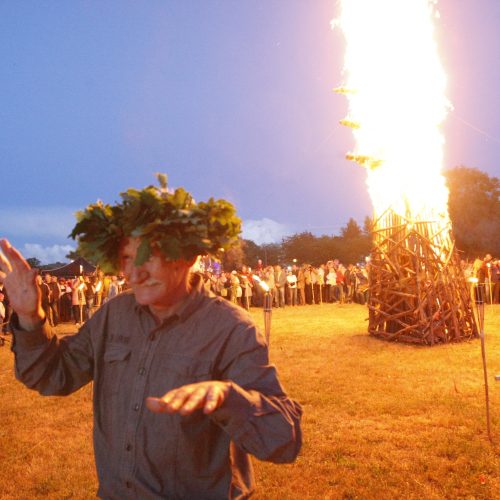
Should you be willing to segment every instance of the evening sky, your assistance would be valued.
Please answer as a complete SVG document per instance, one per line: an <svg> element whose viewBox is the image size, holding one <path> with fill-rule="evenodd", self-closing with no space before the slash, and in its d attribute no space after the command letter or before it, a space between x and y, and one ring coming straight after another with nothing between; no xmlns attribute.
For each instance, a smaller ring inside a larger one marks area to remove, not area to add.
<svg viewBox="0 0 500 500"><path fill-rule="evenodd" d="M340 32L331 29L330 22L338 13L336 0L187 0L45 1L9 0L0 3L0 56L3 64L0 85L1 132L0 137L0 234L7 237L27 255L49 262L61 259L75 243L66 238L74 222L73 212L98 199L112 203L126 187L142 187L155 182L154 172L168 172L171 186L184 186L200 201L212 196L226 198L235 203L244 222L244 236L260 242L278 241L285 235L307 230L317 234L337 234L351 216L361 224L371 210L363 169L345 159L345 153L354 146L351 131L338 124L348 110L345 98L331 91L342 83L344 42ZM446 141L445 168L466 165L500 177L500 115L497 108L500 65L500 2L496 0L440 0L436 32L442 61L448 76L448 96L453 105L444 127Z"/></svg>

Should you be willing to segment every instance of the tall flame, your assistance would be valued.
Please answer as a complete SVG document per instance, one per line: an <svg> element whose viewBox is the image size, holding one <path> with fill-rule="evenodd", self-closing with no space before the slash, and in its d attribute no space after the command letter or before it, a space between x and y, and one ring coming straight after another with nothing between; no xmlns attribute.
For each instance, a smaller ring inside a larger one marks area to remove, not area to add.
<svg viewBox="0 0 500 500"><path fill-rule="evenodd" d="M340 23L346 39L345 71L346 87L339 90L349 97L349 116L341 122L353 129L356 145L354 152L347 156L368 168L368 185L376 216L389 209L413 220L434 220L445 228L449 223L447 204L448 194L441 171L444 141L440 127L447 114L448 103L445 97L446 80L433 36L433 18L438 16L434 0L342 0Z"/></svg>

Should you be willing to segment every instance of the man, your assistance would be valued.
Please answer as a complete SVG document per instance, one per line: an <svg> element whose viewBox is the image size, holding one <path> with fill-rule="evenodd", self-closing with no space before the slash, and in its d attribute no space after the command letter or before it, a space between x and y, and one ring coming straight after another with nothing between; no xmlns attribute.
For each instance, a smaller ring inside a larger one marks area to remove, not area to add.
<svg viewBox="0 0 500 500"><path fill-rule="evenodd" d="M280 265L275 265L274 270L275 286L273 296L274 294L274 301L277 307L285 307L285 288L287 281L287 277L285 272Z"/></svg>
<svg viewBox="0 0 500 500"><path fill-rule="evenodd" d="M4 295L2 291L0 289L0 324L1 328L0 329L0 333L3 333L4 321L5 323L6 315L6 309L4 303L5 296Z"/></svg>
<svg viewBox="0 0 500 500"><path fill-rule="evenodd" d="M53 320L53 325L56 326L60 321L60 302L61 290L56 276L51 276L47 273L45 277L47 285L48 285L51 292L51 299L50 304L51 312Z"/></svg>
<svg viewBox="0 0 500 500"><path fill-rule="evenodd" d="M301 445L300 406L286 396L280 384L274 367L268 363L267 345L246 312L204 290L199 276L190 273L197 254L226 246L239 233L239 224L228 203L222 200L196 204L181 193L168 194L164 188L159 195L145 189L115 206L92 205L83 215L72 233L78 235L80 249L88 258L100 254L103 267L116 272L118 263L132 289L105 303L75 335L58 338L52 335L40 299L40 291L34 284L34 273L19 252L3 239L0 243L0 281L4 281L17 315L12 322L15 336L16 376L28 386L45 395L65 395L77 390L90 381L94 381L94 445L99 483L98 495L104 498L248 498L254 486L248 453L272 462L290 462L296 457ZM167 226L171 229L168 234L160 229Z"/></svg>
<svg viewBox="0 0 500 500"><path fill-rule="evenodd" d="M47 281L43 279L41 275L37 275L36 280L37 284L41 292L41 304L46 316L47 320L51 326L54 326L53 321L52 310L50 306L51 298L51 292L50 288L47 283Z"/></svg>
<svg viewBox="0 0 500 500"><path fill-rule="evenodd" d="M477 272L477 276L479 281L479 289L483 295L482 299L487 303L491 303L492 298L491 275L491 271L492 255L488 253L485 256L483 260L479 262L479 268Z"/></svg>

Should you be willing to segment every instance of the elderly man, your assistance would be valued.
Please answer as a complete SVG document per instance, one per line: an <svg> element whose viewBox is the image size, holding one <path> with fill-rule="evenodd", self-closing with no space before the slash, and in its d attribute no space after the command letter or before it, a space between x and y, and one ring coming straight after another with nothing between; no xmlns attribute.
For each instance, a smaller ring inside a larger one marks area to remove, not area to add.
<svg viewBox="0 0 500 500"><path fill-rule="evenodd" d="M103 498L247 498L254 488L249 454L275 463L294 461L301 445L300 406L288 398L279 382L275 368L269 364L267 345L246 312L204 290L200 277L191 271L197 254L209 252L228 245L239 232L239 222L231 205L222 200L196 204L182 189L169 194L164 183L158 192L152 187L122 194L124 202L113 207L96 204L81 213L73 234L78 236L81 252L88 257L100 257L103 268L115 271L121 268L132 289L105 303L75 335L58 338L52 333L41 305L39 289L35 286L35 273L16 249L5 240L1 240L0 278L7 287L16 316L12 322L15 338L16 375L23 383L45 395L67 395L94 380L94 445L99 484L98 495Z"/></svg>

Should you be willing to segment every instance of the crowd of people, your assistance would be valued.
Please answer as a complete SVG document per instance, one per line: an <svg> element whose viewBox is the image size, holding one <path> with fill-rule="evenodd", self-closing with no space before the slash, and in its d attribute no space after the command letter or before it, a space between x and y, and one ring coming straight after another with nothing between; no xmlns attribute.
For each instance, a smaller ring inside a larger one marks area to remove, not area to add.
<svg viewBox="0 0 500 500"><path fill-rule="evenodd" d="M265 265L259 259L254 269L247 265L242 265L239 270L225 271L211 261L202 261L199 270L203 277L205 288L222 297L247 309L251 307L263 307L265 293L271 294L273 307L300 306L325 303L354 303L365 304L368 299L368 264L349 264L345 267L337 258L318 266L313 266L308 264L287 266L275 265ZM93 312L109 299L117 295L128 287L122 276L106 276L100 271L93 275L68 278L52 276L49 271L38 276L38 283L41 288L42 306L52 327L61 322L74 322L78 327L92 316ZM500 260L488 254L483 258L472 261L462 261L465 277L477 277L478 281L485 284L487 303L500 304ZM6 332L10 311L8 299L0 284L0 323Z"/></svg>
<svg viewBox="0 0 500 500"><path fill-rule="evenodd" d="M51 275L49 271L37 275L37 281L41 294L42 307L51 326L56 326L60 323L74 322L78 327L92 316L93 312L108 300L122 292L127 286L123 277L115 276L107 276L100 271L93 275L83 275L65 278ZM0 322L3 326L3 332L7 331L7 325L9 320L10 312L8 297L0 284Z"/></svg>
<svg viewBox="0 0 500 500"><path fill-rule="evenodd" d="M349 264L345 266L336 259L319 266L314 266L307 264L299 266L295 264L290 266L272 265L264 265L260 259L254 269L246 265L242 265L240 269L227 272L216 272L210 267L205 268L203 272L205 288L247 309L262 306L264 302L264 297L267 292L271 295L274 307L297 306L337 302L341 303L354 302L363 304L367 301L368 281L367 266Z"/></svg>

